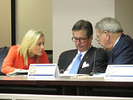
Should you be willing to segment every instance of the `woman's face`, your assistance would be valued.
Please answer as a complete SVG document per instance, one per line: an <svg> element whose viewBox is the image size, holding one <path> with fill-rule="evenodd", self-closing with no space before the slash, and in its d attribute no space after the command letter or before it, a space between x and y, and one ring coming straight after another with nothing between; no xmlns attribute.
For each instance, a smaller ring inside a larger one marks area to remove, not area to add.
<svg viewBox="0 0 133 100"><path fill-rule="evenodd" d="M34 49L33 48L29 54L30 59L31 58L35 57L35 55L40 56L43 54L44 46L44 41L45 43L44 37L40 37L38 40L36 47Z"/></svg>

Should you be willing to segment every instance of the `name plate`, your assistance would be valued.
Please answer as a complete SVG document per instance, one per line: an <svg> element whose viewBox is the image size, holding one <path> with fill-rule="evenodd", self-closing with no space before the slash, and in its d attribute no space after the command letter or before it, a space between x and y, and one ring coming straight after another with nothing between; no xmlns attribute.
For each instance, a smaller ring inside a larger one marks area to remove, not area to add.
<svg viewBox="0 0 133 100"><path fill-rule="evenodd" d="M108 77L133 77L133 65L108 65L107 70L106 68L105 76Z"/></svg>
<svg viewBox="0 0 133 100"><path fill-rule="evenodd" d="M37 76L38 78L43 76L44 77L51 78L49 77L55 78L53 77L58 77L59 75L57 64L30 64L29 71L28 70L28 75L29 77L33 76Z"/></svg>

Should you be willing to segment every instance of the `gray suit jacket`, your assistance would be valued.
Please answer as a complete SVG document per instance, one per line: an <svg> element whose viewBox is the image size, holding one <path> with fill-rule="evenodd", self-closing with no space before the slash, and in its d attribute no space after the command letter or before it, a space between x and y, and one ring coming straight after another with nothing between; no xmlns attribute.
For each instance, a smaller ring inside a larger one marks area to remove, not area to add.
<svg viewBox="0 0 133 100"><path fill-rule="evenodd" d="M89 74L94 70L96 72L101 72L99 73L105 72L107 65L108 61L108 57L106 52L102 49L100 48L98 49L92 46L87 52L82 59L82 60L79 67L77 75L78 74ZM69 66L76 55L78 51L77 49L73 49L75 50L71 50L63 52L60 56L58 60L58 66L61 73L63 73L68 67ZM84 66L85 65L87 66Z"/></svg>

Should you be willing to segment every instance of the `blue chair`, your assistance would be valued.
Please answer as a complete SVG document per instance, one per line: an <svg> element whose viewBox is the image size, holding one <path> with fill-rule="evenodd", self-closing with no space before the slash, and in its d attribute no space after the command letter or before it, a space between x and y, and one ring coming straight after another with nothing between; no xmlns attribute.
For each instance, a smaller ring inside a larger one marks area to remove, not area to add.
<svg viewBox="0 0 133 100"><path fill-rule="evenodd" d="M6 46L1 48L0 49L0 75L4 75L1 71L1 69L3 61L7 54L9 49L10 48Z"/></svg>

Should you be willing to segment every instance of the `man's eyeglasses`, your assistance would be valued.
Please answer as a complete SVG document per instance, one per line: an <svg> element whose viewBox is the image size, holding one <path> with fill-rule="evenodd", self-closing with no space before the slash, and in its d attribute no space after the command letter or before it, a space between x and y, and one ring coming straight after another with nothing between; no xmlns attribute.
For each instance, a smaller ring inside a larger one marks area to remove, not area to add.
<svg viewBox="0 0 133 100"><path fill-rule="evenodd" d="M79 42L83 42L87 39L89 38L77 38L73 37L71 38L73 42L77 42L75 41L79 40Z"/></svg>
<svg viewBox="0 0 133 100"><path fill-rule="evenodd" d="M101 35L102 34L98 35L95 39L97 41L99 41L99 39Z"/></svg>
<svg viewBox="0 0 133 100"><path fill-rule="evenodd" d="M99 41L99 38L97 37L94 39L97 41Z"/></svg>

